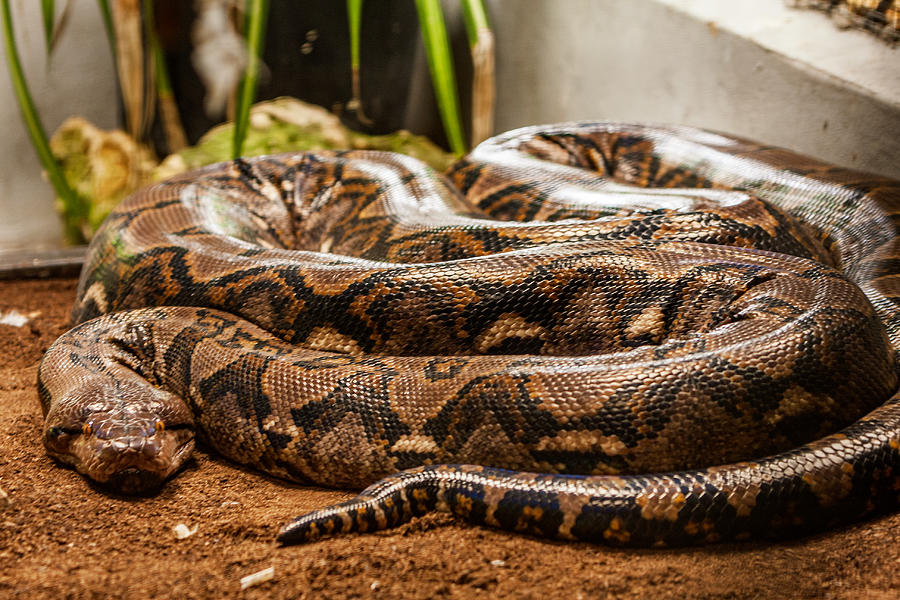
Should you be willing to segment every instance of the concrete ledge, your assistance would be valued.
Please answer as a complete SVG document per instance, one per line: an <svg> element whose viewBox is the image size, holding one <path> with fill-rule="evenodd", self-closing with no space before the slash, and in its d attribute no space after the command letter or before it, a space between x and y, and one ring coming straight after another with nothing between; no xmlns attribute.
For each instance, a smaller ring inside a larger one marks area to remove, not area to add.
<svg viewBox="0 0 900 600"><path fill-rule="evenodd" d="M752 42L788 60L796 61L797 67L819 72L823 77L833 78L834 83L858 88L858 92L900 109L900 53L897 48L864 31L853 29L840 29L822 12L789 8L793 3L788 0L731 0L724 2L717 0L657 0L660 4Z"/></svg>

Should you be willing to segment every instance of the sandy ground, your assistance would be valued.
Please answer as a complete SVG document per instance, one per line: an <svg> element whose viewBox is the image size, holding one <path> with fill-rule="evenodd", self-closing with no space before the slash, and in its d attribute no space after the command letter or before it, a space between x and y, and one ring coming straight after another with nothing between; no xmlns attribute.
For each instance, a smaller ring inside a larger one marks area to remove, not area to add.
<svg viewBox="0 0 900 600"><path fill-rule="evenodd" d="M548 542L470 526L443 516L423 518L392 532L362 535L282 549L273 540L279 526L294 515L349 497L349 493L290 485L238 467L200 450L189 466L153 497L135 499L104 494L88 485L76 472L59 466L45 454L38 440L42 419L34 384L38 361L50 343L66 329L67 314L74 297L74 280L0 281L0 312L36 313L32 322L22 327L0 326L0 486L7 496L0 493L0 598L224 598L510 598L900 598L900 513L803 540L781 543L748 543L679 550L625 551L580 544ZM274 579L241 592L240 578L273 566ZM172 528L181 523L198 531L187 539L177 540Z"/></svg>

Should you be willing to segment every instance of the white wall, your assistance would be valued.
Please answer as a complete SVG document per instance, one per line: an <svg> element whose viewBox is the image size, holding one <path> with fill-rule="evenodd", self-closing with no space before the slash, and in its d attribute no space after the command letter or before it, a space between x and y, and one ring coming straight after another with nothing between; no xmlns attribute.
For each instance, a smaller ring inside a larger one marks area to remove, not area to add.
<svg viewBox="0 0 900 600"><path fill-rule="evenodd" d="M11 4L20 58L33 96L48 136L70 115L82 115L100 127L112 127L116 124L117 106L114 69L97 3L91 0L70 0L72 7L69 21L49 64L46 60L39 2L35 0L14 0ZM0 249L53 247L60 245L61 227L53 207L54 194L50 185L43 179L40 166L22 120L14 95L4 54L0 69L0 122L4 128L0 140Z"/></svg>
<svg viewBox="0 0 900 600"><path fill-rule="evenodd" d="M709 128L791 148L838 164L900 177L900 47L893 48L863 31L838 31L823 13L787 9L782 0L487 0L497 40L497 131L529 124L582 119L669 122Z"/></svg>

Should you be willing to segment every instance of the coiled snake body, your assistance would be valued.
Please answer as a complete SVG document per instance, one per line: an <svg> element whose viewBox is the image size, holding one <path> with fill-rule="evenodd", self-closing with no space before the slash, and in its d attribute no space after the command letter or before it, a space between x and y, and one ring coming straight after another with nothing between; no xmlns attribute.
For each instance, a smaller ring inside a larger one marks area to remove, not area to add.
<svg viewBox="0 0 900 600"><path fill-rule="evenodd" d="M72 318L80 324L52 345L40 367L39 388L46 416L44 443L50 453L95 480L129 493L150 490L180 468L198 438L231 459L295 481L345 487L372 485L353 500L297 518L278 537L288 544L338 533L388 528L431 510L446 510L478 523L544 536L628 545L683 544L807 532L894 508L900 500L900 400L894 349L900 345L900 257L896 251L900 182L829 166L783 150L693 129L585 122L518 130L487 141L448 171L448 181L406 156L369 152L289 154L222 163L142 190L114 210L92 243Z"/></svg>

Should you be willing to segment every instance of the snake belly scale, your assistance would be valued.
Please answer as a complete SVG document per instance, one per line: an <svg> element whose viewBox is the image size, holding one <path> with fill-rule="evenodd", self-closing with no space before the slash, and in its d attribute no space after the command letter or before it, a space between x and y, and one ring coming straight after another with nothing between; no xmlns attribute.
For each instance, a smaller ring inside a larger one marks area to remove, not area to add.
<svg viewBox="0 0 900 600"><path fill-rule="evenodd" d="M900 503L900 405L895 350L900 344L900 255L896 252L900 182L827 165L781 149L690 128L608 123L574 123L517 130L486 141L442 176L406 156L361 151L288 154L224 162L143 189L116 208L93 240L79 285L72 329L50 347L39 369L39 391L46 417L43 440L49 453L99 483L127 493L152 491L180 468L198 440L232 460L299 483L366 489L352 500L299 517L281 529L284 544L391 527L433 510L449 511L472 522L546 537L635 546L675 545L801 534L893 509Z"/></svg>

